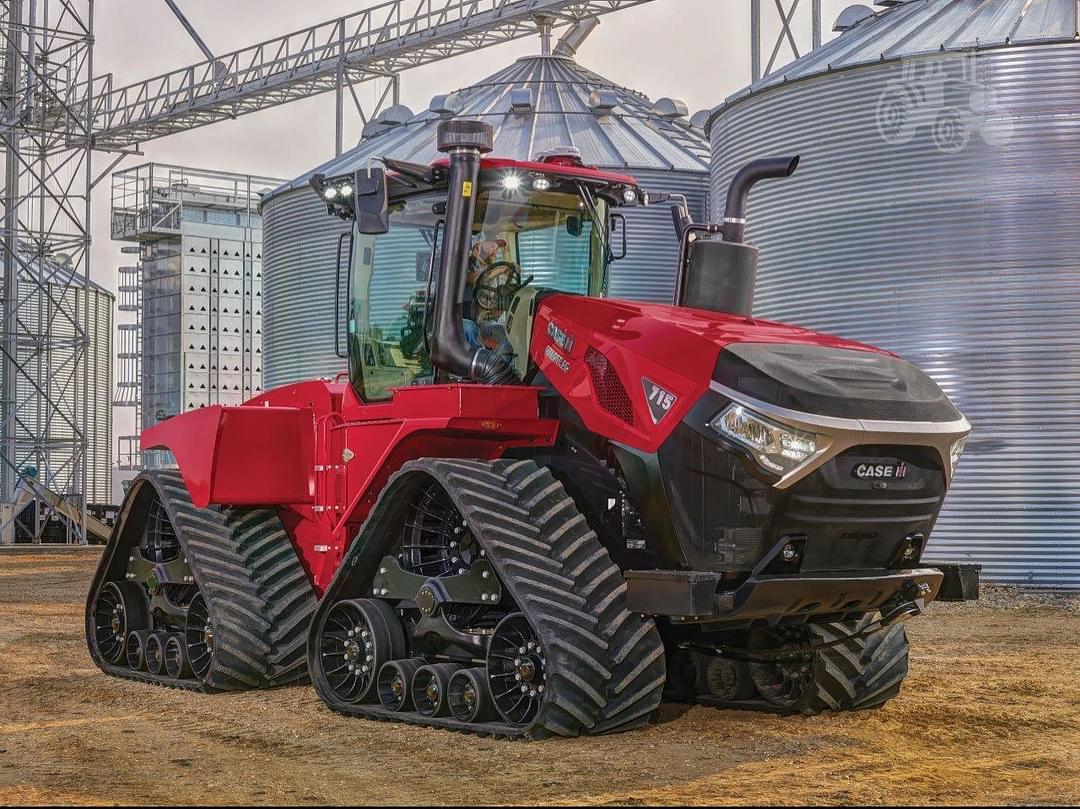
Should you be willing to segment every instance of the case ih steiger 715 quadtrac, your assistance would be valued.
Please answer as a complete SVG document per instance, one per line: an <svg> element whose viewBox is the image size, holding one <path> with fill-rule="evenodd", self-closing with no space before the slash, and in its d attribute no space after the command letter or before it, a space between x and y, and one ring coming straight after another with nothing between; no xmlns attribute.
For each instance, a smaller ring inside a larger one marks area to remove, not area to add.
<svg viewBox="0 0 1080 809"><path fill-rule="evenodd" d="M807 713L878 706L897 694L908 666L904 622L938 595L944 574L919 563L970 427L932 380L892 354L824 335L750 318L757 251L743 242L746 194L758 179L791 175L798 159L760 161L745 168L732 184L724 226L695 225L675 208L682 241L675 306L622 302L605 298L609 264L625 252L625 226L615 208L650 202L632 178L586 167L568 150L527 163L490 159L491 127L464 120L442 125L439 147L449 158L428 167L392 161L347 177L313 179L330 212L353 222L339 253L348 256L347 381L311 381L270 391L239 407L209 407L171 417L143 433L143 446L171 449L180 471L148 471L134 481L88 597L86 624L90 653L104 672L132 679L208 691L264 687L310 677L323 700L335 711L531 739L621 730L645 724L663 697Z"/></svg>

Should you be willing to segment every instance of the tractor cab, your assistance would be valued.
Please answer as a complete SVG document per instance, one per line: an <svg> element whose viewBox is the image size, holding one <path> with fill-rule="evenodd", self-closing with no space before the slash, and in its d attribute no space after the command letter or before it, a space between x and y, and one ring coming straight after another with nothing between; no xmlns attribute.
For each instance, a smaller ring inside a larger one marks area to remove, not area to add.
<svg viewBox="0 0 1080 809"><path fill-rule="evenodd" d="M475 180L454 182L454 197L471 202L467 238L457 247L466 263L454 262L450 272L464 271L453 285L451 309L468 349L495 353L520 380L529 374L529 341L538 300L552 291L599 298L607 293L609 264L625 255L625 222L616 207L644 204L645 198L633 178L586 167L572 148L539 156L534 162L482 158ZM344 237L339 253L339 296L347 289L347 303L338 305L338 331L347 334L348 357L352 384L367 403L390 399L392 389L469 377L432 362L432 344L442 271L448 239L447 223L452 174L448 160L425 166L386 159L385 169L365 168L345 177L316 176L311 182L332 213L352 222L351 234ZM345 260L349 265L347 285L340 277Z"/></svg>

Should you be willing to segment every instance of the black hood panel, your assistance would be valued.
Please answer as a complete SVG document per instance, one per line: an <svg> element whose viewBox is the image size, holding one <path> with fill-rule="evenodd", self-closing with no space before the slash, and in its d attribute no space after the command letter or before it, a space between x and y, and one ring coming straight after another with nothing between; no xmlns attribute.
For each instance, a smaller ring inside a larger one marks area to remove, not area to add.
<svg viewBox="0 0 1080 809"><path fill-rule="evenodd" d="M898 421L950 422L962 417L934 380L913 365L901 359L872 352L798 344L735 343L727 346L720 354L714 375L717 382L745 395L773 405L801 412L841 418Z"/></svg>

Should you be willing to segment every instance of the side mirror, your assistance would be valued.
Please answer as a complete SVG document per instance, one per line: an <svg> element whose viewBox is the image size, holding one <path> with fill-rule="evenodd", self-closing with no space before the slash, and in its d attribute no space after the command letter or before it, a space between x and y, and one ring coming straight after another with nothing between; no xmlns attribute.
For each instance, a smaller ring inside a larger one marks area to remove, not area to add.
<svg viewBox="0 0 1080 809"><path fill-rule="evenodd" d="M576 216L569 216L566 221L566 231L571 237L578 238L582 235L583 229L581 217Z"/></svg>
<svg viewBox="0 0 1080 809"><path fill-rule="evenodd" d="M627 229L625 216L621 214L616 213L611 215L610 222L608 239L609 249L609 261L617 261L623 259L627 253ZM617 243L620 247L617 253L614 247Z"/></svg>
<svg viewBox="0 0 1080 809"><path fill-rule="evenodd" d="M389 231L388 189L384 169L364 168L356 172L354 178L354 205L357 228L361 234L378 235Z"/></svg>

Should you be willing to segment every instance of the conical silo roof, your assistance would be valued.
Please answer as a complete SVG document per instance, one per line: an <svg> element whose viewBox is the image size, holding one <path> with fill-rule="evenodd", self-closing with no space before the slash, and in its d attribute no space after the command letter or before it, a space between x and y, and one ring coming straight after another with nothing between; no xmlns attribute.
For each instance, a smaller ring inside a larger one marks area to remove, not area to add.
<svg viewBox="0 0 1080 809"><path fill-rule="evenodd" d="M550 148L570 146L578 148L586 164L608 168L704 173L708 171L708 145L703 132L692 126L683 103L665 98L654 103L645 95L618 85L579 65L571 58L553 55L524 57L489 77L468 87L433 98L429 108L405 120L400 107L370 127L375 133L361 141L355 148L284 185L270 196L307 184L311 174L341 175L365 166L371 157L388 157L426 164L439 157L435 147L438 123L454 117L485 120L495 128L495 155L515 159L530 159Z"/></svg>
<svg viewBox="0 0 1080 809"><path fill-rule="evenodd" d="M933 53L965 52L1019 45L1075 40L1078 36L1078 3L1074 0L897 0L878 12L851 16L857 21L828 43L770 74L729 98L728 103L775 86L855 67Z"/></svg>

